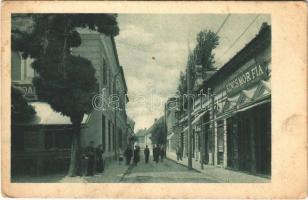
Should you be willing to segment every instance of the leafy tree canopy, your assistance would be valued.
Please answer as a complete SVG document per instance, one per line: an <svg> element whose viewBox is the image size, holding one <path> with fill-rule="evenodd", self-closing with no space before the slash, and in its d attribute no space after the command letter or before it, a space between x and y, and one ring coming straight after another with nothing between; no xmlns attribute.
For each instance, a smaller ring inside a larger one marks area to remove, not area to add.
<svg viewBox="0 0 308 200"><path fill-rule="evenodd" d="M215 70L214 62L214 55L213 50L218 46L219 42L219 36L215 33L210 30L203 30L198 33L196 39L197 43L193 51L188 55L187 66L186 64L186 69L190 68L191 80L191 84L192 88L193 88L196 82L197 78L200 78L204 80L204 79L208 77L207 74L208 71ZM180 79L178 89L178 91L181 96L185 94L187 94L187 79L186 75L187 73L187 69L184 74L184 72L180 72ZM198 71L196 68L197 65L201 66L201 77L198 77ZM180 98L181 103L184 99L180 97Z"/></svg>
<svg viewBox="0 0 308 200"><path fill-rule="evenodd" d="M116 15L106 14L29 14L27 15L13 15L12 20L12 49L23 53L24 58L29 56L35 59L31 66L39 73L39 76L32 80L36 88L37 94L40 99L49 103L54 110L70 117L72 121L80 122L83 115L91 110L91 97L97 88L95 76L95 70L90 61L85 58L71 55L71 48L80 46L81 42L80 36L75 28L88 28L110 36L116 36L119 32L116 19ZM25 19L27 23L20 23Z"/></svg>
<svg viewBox="0 0 308 200"><path fill-rule="evenodd" d="M150 129L148 130L151 134L151 140L153 144L165 144L166 140L165 130L164 123L164 117L162 117L157 120L156 120Z"/></svg>

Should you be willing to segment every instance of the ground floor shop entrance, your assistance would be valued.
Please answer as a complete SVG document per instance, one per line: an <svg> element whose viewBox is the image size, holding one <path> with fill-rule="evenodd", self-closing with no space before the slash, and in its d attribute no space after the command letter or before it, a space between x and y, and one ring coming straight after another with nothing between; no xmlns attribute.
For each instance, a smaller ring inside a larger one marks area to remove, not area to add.
<svg viewBox="0 0 308 200"><path fill-rule="evenodd" d="M270 103L266 103L238 113L227 119L227 149L228 155L227 162L227 166L241 171L245 171L253 173L271 175L271 107Z"/></svg>

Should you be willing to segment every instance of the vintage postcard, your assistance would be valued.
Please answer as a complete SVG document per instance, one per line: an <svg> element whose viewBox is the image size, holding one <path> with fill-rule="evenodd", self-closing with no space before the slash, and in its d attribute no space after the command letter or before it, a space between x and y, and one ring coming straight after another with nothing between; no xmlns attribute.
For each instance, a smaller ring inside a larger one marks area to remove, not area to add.
<svg viewBox="0 0 308 200"><path fill-rule="evenodd" d="M13 197L90 197L113 198L305 198L307 194L307 3L300 2L174 2L26 1L8 1L2 3L1 28L2 38L1 53L2 61L1 74L2 195Z"/></svg>

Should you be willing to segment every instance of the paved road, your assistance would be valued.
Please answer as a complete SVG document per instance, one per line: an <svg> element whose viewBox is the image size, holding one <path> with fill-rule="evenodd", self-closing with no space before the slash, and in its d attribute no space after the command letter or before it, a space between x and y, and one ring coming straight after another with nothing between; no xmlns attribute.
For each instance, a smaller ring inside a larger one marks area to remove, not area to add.
<svg viewBox="0 0 308 200"><path fill-rule="evenodd" d="M150 157L150 163L146 164L142 155L141 160L137 166L133 166L129 168L123 177L122 176L121 182L130 183L212 183L217 181L208 178L203 174L194 170L189 170L185 167L175 162L166 159L162 162L156 163L152 161L152 157Z"/></svg>

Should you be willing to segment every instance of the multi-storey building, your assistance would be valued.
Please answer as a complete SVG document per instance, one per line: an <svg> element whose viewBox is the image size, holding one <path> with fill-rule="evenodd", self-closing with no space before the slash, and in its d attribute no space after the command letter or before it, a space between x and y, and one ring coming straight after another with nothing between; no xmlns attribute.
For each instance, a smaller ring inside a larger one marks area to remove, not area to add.
<svg viewBox="0 0 308 200"><path fill-rule="evenodd" d="M97 96L108 105L103 107L95 104L93 111L89 114L84 116L82 123L81 136L81 144L82 148L86 147L90 141L94 141L95 146L102 144L105 151L105 157L107 162L117 158L129 143L134 130L130 130L127 122L126 105L128 101L126 83L122 67L119 63L116 47L113 37L93 31L81 29L79 31L82 41L81 45L77 48L72 49L72 54L81 56L89 59L96 70L97 85L98 87ZM36 74L31 67L31 60L22 58L20 53L12 51L12 86L24 89L24 93L36 111L36 114L33 120L12 124L12 175L19 173L41 173L55 171L65 171L68 166L70 153L72 126L69 118L53 111L48 103L39 101L35 94L35 90L32 83L32 79ZM16 167L21 163L23 163L25 171L20 171L20 167ZM52 165L49 163L57 163Z"/></svg>

